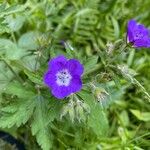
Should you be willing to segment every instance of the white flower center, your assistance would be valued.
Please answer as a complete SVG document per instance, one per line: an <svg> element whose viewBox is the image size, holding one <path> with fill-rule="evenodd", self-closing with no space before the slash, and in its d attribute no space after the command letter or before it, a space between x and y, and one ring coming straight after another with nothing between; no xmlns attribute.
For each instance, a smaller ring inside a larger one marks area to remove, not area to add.
<svg viewBox="0 0 150 150"><path fill-rule="evenodd" d="M68 86L69 85L72 78L72 77L68 71L67 69L64 69L62 70L58 72L57 71L56 78L56 83L60 86Z"/></svg>

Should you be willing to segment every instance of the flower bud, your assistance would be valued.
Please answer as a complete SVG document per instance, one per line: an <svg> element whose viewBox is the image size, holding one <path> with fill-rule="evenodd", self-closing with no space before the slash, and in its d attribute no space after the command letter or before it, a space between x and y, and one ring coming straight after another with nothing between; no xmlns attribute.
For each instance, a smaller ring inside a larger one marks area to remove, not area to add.
<svg viewBox="0 0 150 150"><path fill-rule="evenodd" d="M73 96L68 103L69 104L65 104L65 105L62 109L61 115L60 118L62 119L63 116L69 115L69 117L73 123L76 119L77 120L80 121L78 122L85 121L86 119L86 115L88 115L90 111L90 109L88 105L80 100L79 100L77 96L73 95Z"/></svg>
<svg viewBox="0 0 150 150"><path fill-rule="evenodd" d="M81 101L78 99L76 102L76 109L75 107L76 116L79 122L81 122L81 120L85 121L86 119L86 115L89 114L90 110L89 106L85 103Z"/></svg>
<svg viewBox="0 0 150 150"><path fill-rule="evenodd" d="M94 94L98 101L98 102L103 101L104 101L109 94L104 90L106 89L101 88L97 88L96 87L95 92Z"/></svg>
<svg viewBox="0 0 150 150"><path fill-rule="evenodd" d="M64 105L64 107L63 107L61 112L60 119L61 119L68 114L69 114L69 116L73 123L75 117L74 114L74 105L72 101L69 101L69 103Z"/></svg>
<svg viewBox="0 0 150 150"><path fill-rule="evenodd" d="M93 84L91 84L92 86L92 91L97 101L101 103L102 106L106 105L107 101L107 96L108 98L109 94L105 89L101 87L97 87Z"/></svg>

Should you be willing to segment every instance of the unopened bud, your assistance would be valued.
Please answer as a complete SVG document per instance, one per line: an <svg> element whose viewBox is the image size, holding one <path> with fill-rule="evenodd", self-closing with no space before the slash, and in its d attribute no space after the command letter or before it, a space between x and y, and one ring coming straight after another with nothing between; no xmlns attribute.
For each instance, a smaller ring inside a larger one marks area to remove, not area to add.
<svg viewBox="0 0 150 150"><path fill-rule="evenodd" d="M96 88L94 94L98 101L99 102L105 100L108 95L110 95L104 90L106 89L100 88Z"/></svg>
<svg viewBox="0 0 150 150"><path fill-rule="evenodd" d="M79 122L87 120L86 119L86 115L89 114L90 110L90 107L85 103L78 99L78 97L74 95L70 100L67 105L66 103L62 110L60 117L62 120L62 117L67 115L68 114L72 122L74 122L74 120L78 120Z"/></svg>
<svg viewBox="0 0 150 150"><path fill-rule="evenodd" d="M76 116L79 122L82 120L85 121L86 119L86 115L90 113L90 109L88 105L85 103L79 100L76 101L76 106L75 110L76 112Z"/></svg>
<svg viewBox="0 0 150 150"><path fill-rule="evenodd" d="M124 65L118 65L117 67L121 72L123 74L128 74L129 73L128 66Z"/></svg>
<svg viewBox="0 0 150 150"><path fill-rule="evenodd" d="M109 94L104 88L95 86L92 82L91 86L92 88L92 93L93 93L97 101L101 103L102 106L106 105L107 101L108 102L107 98L109 95Z"/></svg>
<svg viewBox="0 0 150 150"><path fill-rule="evenodd" d="M64 105L64 107L63 107L61 112L60 119L61 119L68 114L69 114L70 117L72 121L73 121L75 117L74 116L74 105L72 101L68 102L70 103Z"/></svg>

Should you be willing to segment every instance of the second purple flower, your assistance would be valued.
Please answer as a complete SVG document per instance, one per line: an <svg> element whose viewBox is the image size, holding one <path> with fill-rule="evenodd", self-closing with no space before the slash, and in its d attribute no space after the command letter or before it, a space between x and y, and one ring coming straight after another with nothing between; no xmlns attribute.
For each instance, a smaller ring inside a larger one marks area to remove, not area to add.
<svg viewBox="0 0 150 150"><path fill-rule="evenodd" d="M148 48L150 47L150 30L145 27L144 25L140 24L138 24L135 20L131 20L128 22L127 31L127 38L128 42L133 44L134 47L139 48L143 47Z"/></svg>

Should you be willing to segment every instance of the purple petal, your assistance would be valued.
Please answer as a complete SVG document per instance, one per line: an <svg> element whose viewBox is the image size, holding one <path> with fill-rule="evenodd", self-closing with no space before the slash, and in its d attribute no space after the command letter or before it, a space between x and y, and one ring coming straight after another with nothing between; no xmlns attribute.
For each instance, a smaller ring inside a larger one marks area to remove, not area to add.
<svg viewBox="0 0 150 150"><path fill-rule="evenodd" d="M47 86L51 88L55 86L56 84L56 78L55 73L54 73L50 71L49 71L45 73L44 76L44 82Z"/></svg>
<svg viewBox="0 0 150 150"><path fill-rule="evenodd" d="M72 93L74 93L80 91L82 87L82 82L79 76L75 75L72 77L72 79L71 83L69 87Z"/></svg>
<svg viewBox="0 0 150 150"><path fill-rule="evenodd" d="M150 29L148 29L148 35L150 38Z"/></svg>
<svg viewBox="0 0 150 150"><path fill-rule="evenodd" d="M138 48L145 47L149 48L148 47L150 46L148 40L149 39L138 39L140 40L136 40L134 43L134 46Z"/></svg>
<svg viewBox="0 0 150 150"><path fill-rule="evenodd" d="M133 19L132 19L128 21L128 27L131 29L135 28L137 24L137 22Z"/></svg>
<svg viewBox="0 0 150 150"><path fill-rule="evenodd" d="M147 45L149 49L150 47L150 37L148 40L148 45Z"/></svg>
<svg viewBox="0 0 150 150"><path fill-rule="evenodd" d="M78 60L74 59L70 59L67 63L67 65L66 65L68 69L72 75L80 75L78 76L82 75L82 74L84 70L83 66Z"/></svg>
<svg viewBox="0 0 150 150"><path fill-rule="evenodd" d="M133 42L134 41L134 37L132 32L129 30L127 32L127 38L128 42Z"/></svg>
<svg viewBox="0 0 150 150"><path fill-rule="evenodd" d="M128 22L127 31L127 35L129 42L133 42L134 40L134 32L133 34L135 27L136 29L136 21L135 20L131 20Z"/></svg>
<svg viewBox="0 0 150 150"><path fill-rule="evenodd" d="M59 56L50 60L48 64L49 64L49 69L52 69L54 71L55 70L59 70L65 67L65 65L67 61L67 59L62 55Z"/></svg>
<svg viewBox="0 0 150 150"><path fill-rule="evenodd" d="M137 31L138 29L139 33L140 31L143 36L143 38L146 37L150 36L149 35L149 31L144 25L140 24L137 26Z"/></svg>
<svg viewBox="0 0 150 150"><path fill-rule="evenodd" d="M61 86L54 86L56 87L52 89L52 93L56 98L61 99L65 98L66 97L71 94L71 91L69 87Z"/></svg>

